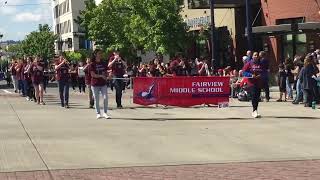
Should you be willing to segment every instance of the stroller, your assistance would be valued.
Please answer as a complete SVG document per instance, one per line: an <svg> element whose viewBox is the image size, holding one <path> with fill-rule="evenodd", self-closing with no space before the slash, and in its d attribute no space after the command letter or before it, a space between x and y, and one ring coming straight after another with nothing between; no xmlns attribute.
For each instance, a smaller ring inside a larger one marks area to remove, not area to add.
<svg viewBox="0 0 320 180"><path fill-rule="evenodd" d="M238 94L238 100L243 102L247 102L251 100L252 99L251 94L252 84L250 83L248 78L243 78L240 84L240 90Z"/></svg>

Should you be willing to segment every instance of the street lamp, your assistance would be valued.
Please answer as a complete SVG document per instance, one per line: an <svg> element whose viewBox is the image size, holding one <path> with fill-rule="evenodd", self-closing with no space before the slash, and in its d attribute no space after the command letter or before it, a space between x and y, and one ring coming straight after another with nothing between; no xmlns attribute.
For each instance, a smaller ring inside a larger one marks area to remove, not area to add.
<svg viewBox="0 0 320 180"><path fill-rule="evenodd" d="M210 0L210 4L211 16L211 56L212 60L211 58L212 67L213 71L215 69L216 57L215 59L216 54L216 50L215 45L216 47L215 40L215 23L214 19L215 21L214 14L214 5L215 1L214 0Z"/></svg>
<svg viewBox="0 0 320 180"><path fill-rule="evenodd" d="M248 45L248 50L253 50L252 39L252 29L251 20L250 15L251 17L251 11L250 0L246 0L246 27L247 25L246 30L246 34Z"/></svg>

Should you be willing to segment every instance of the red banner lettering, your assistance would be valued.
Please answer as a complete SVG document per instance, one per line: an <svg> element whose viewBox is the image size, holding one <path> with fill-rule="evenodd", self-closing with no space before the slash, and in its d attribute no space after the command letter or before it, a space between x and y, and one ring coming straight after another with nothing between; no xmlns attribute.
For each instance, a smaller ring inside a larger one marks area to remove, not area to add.
<svg viewBox="0 0 320 180"><path fill-rule="evenodd" d="M158 104L174 106L183 107L188 107L196 105L207 104L214 104L225 103L229 102L230 88L230 77L175 77L173 78L135 78L133 82L134 86L134 95L133 99L135 104L146 105Z"/></svg>

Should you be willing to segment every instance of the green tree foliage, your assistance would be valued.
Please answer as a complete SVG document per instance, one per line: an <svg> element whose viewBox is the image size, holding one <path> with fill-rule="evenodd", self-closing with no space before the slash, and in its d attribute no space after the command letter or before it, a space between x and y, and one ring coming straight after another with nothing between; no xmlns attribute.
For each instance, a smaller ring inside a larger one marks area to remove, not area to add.
<svg viewBox="0 0 320 180"><path fill-rule="evenodd" d="M78 62L83 60L84 58L84 56L79 52L65 52L66 57L69 61L74 62Z"/></svg>
<svg viewBox="0 0 320 180"><path fill-rule="evenodd" d="M42 26L40 23L38 31L34 31L27 35L25 40L23 40L21 44L22 48L24 54L30 56L39 56L45 59L48 59L54 56L55 52L54 49L54 45L55 41L57 38L51 30L49 26L47 24L43 25Z"/></svg>
<svg viewBox="0 0 320 180"><path fill-rule="evenodd" d="M80 16L78 16L75 20L76 23L79 24L80 27L85 30L86 36L87 39L88 37L88 28L90 21L95 15L92 13L94 12L93 10L97 7L95 1L96 0L86 0L85 2L85 6L87 8L83 11L80 11Z"/></svg>
<svg viewBox="0 0 320 180"><path fill-rule="evenodd" d="M6 52L8 52L13 56L15 56L19 58L23 57L24 53L23 46L22 48L22 43L18 43L20 44L15 44L9 45L7 49L6 48Z"/></svg>
<svg viewBox="0 0 320 180"><path fill-rule="evenodd" d="M89 38L94 41L99 45L106 48L115 48L129 52L138 49L143 49L147 51L155 51L162 54L169 53L173 53L185 48L186 32L186 26L180 14L181 9L177 0L103 0L99 6L95 7L87 5L87 10L80 16L81 24L86 26Z"/></svg>

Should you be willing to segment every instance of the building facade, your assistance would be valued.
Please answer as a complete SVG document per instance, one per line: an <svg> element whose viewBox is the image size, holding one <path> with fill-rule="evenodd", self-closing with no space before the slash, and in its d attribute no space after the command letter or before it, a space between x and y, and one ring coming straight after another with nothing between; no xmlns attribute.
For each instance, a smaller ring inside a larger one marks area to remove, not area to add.
<svg viewBox="0 0 320 180"><path fill-rule="evenodd" d="M85 10L85 0L52 0L53 21L54 33L60 37L56 42L56 53L67 51L76 51L82 49L87 49L91 47L91 43L85 39L85 35L84 31L75 21L79 15L81 10Z"/></svg>
<svg viewBox="0 0 320 180"><path fill-rule="evenodd" d="M275 71L278 64L288 58L293 59L295 55L302 55L309 52L313 52L315 49L320 48L320 8L318 0L283 0L279 1L269 0L261 0L261 17L263 26L253 27L253 32L256 34L255 37L262 37L264 47L268 52Z"/></svg>
<svg viewBox="0 0 320 180"><path fill-rule="evenodd" d="M217 53L216 66L219 67L231 66L240 68L243 65L241 60L247 49L247 41L245 35L246 17L245 0L216 0L214 15L216 31L215 35L216 39ZM192 53L197 57L202 56L206 54L210 57L210 48L211 40L210 42L211 30L210 32L211 24L211 13L209 0L184 0L183 9L181 14L191 31L199 34L203 31L203 28L208 30L207 33L207 39L201 39L196 42ZM251 16L255 17L260 7L260 0L251 0L252 11ZM253 44L261 45L260 40L258 37ZM262 25L259 18L254 23L258 25ZM202 47L203 47L208 47L204 51Z"/></svg>

